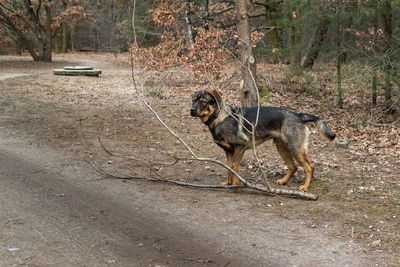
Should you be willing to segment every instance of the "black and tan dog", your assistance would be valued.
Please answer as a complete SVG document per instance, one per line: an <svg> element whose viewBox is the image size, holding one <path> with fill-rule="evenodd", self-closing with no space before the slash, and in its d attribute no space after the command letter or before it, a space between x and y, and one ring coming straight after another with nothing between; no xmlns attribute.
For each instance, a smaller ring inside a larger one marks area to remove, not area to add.
<svg viewBox="0 0 400 267"><path fill-rule="evenodd" d="M256 146L267 140L272 139L280 155L288 167L288 173L281 179L277 180L277 184L285 184L293 175L297 170L295 160L301 164L305 170L306 176L305 184L299 187L299 190L307 191L312 178L314 167L307 156L308 130L305 123L310 122L315 122L321 136L325 139L330 141L334 139L335 135L319 117L310 114L300 113L296 113L286 109L278 107L263 106L259 108L255 107L235 107L225 104L222 99L220 94L215 90L203 90L195 93L192 98L191 116L200 118L202 122L208 126L211 133L216 144L223 148L226 153L228 166L238 173L238 169L241 161L246 150L253 147L253 139ZM228 179L220 184L223 185L239 184L240 180L232 173L228 171ZM252 127L256 124L254 139L252 133Z"/></svg>

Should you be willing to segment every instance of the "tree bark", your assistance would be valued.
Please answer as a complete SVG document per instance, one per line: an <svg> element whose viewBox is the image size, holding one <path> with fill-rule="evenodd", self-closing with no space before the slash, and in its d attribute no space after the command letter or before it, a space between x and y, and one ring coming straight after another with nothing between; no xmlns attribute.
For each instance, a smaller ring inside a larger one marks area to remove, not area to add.
<svg viewBox="0 0 400 267"><path fill-rule="evenodd" d="M256 82L256 61L253 52L252 47L250 25L248 11L248 0L235 0L236 14L236 19L238 38L239 54L239 58L241 66L242 82L240 87L241 101L243 106L258 106L258 94Z"/></svg>
<svg viewBox="0 0 400 267"><path fill-rule="evenodd" d="M209 0L204 0L204 19L205 29L208 30L209 30L209 24L208 26L209 20Z"/></svg>
<svg viewBox="0 0 400 267"><path fill-rule="evenodd" d="M62 25L62 50L61 48L62 53L67 53L68 49L69 37L70 33L68 27L64 22Z"/></svg>
<svg viewBox="0 0 400 267"><path fill-rule="evenodd" d="M271 50L278 48L278 37L277 22L277 18L276 3L277 2L273 1L270 4L269 0L265 0L265 9L266 13L265 15L266 23L270 28L267 33L267 39L268 45ZM278 58L276 54L271 54L273 63L277 63L278 62Z"/></svg>
<svg viewBox="0 0 400 267"><path fill-rule="evenodd" d="M372 80L371 97L371 103L372 107L375 107L377 104L377 73L375 69L373 69L372 72Z"/></svg>
<svg viewBox="0 0 400 267"><path fill-rule="evenodd" d="M51 62L52 60L51 54L52 50L52 36L51 25L52 21L51 12L51 7L40 2L34 11L30 1L24 0L24 4L29 16L31 21L34 23L33 32L35 38L38 42L39 47L38 48L38 53L33 49L28 49L35 61L40 61ZM40 14L41 14L40 10L44 7L45 13L44 24L41 20ZM25 38L27 45L29 41ZM30 46L34 46L31 43Z"/></svg>
<svg viewBox="0 0 400 267"><path fill-rule="evenodd" d="M382 45L384 56L384 64L383 69L385 82L384 80L384 86L385 106L388 110L388 112L391 112L392 102L392 84L391 80L392 72L392 63L388 52L393 49L392 42L392 30L393 32L392 23L392 15L391 0L384 0L383 6L380 10L379 18L379 24L383 31Z"/></svg>
<svg viewBox="0 0 400 267"><path fill-rule="evenodd" d="M338 102L338 107L343 110L343 98L342 77L341 73L342 59L342 37L341 24L340 20L341 16L341 7L339 2L337 2L336 7L336 49L337 49L336 54L336 58L337 80L337 88L338 96L337 94Z"/></svg>
<svg viewBox="0 0 400 267"><path fill-rule="evenodd" d="M329 27L330 21L328 16L324 16L324 17L319 24L315 32L314 37L308 48L301 61L301 67L308 70L312 69L313 66L317 58L322 45Z"/></svg>
<svg viewBox="0 0 400 267"><path fill-rule="evenodd" d="M44 49L44 57L43 61L47 62L51 62L52 60L52 47L53 49L52 40L52 32L51 28L52 20L51 8L49 5L45 5L46 20L43 26L44 30L44 36L45 34L44 42L45 40Z"/></svg>
<svg viewBox="0 0 400 267"><path fill-rule="evenodd" d="M190 17L191 12L190 11L190 0L186 0L185 18L187 27L188 39L191 47L193 48L194 46L194 41L192 29L192 25Z"/></svg>
<svg viewBox="0 0 400 267"><path fill-rule="evenodd" d="M31 55L35 62L40 60L39 56L36 52L33 43L29 41L28 40L24 34L17 26L11 18L4 12L2 8L0 8L0 16L4 19L6 24L10 30L14 32L19 38L20 42L24 48L26 48Z"/></svg>
<svg viewBox="0 0 400 267"><path fill-rule="evenodd" d="M292 9L293 7L289 5L290 3L286 0L284 3L285 15L287 19L292 24L288 28L288 42L287 46L289 51L289 60L290 64L294 69L298 69L300 67L301 57L301 48L300 50L302 35L302 31L298 21L299 12L298 8Z"/></svg>

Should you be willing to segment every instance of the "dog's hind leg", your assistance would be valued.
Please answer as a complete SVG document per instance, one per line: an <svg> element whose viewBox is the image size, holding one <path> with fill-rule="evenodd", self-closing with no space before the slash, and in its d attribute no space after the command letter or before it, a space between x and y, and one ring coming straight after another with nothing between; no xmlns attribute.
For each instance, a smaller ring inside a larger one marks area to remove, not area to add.
<svg viewBox="0 0 400 267"><path fill-rule="evenodd" d="M301 191L307 191L311 181L313 175L314 167L310 160L309 159L307 154L307 150L303 148L300 153L298 153L295 157L298 162L302 165L306 174L306 177L304 185L300 186L299 189Z"/></svg>
<svg viewBox="0 0 400 267"><path fill-rule="evenodd" d="M276 145L277 150L279 154L286 164L288 168L288 171L286 175L281 179L277 180L277 183L281 185L286 184L288 180L292 177L297 170L298 169L295 163L294 158L291 152L283 142L279 140L274 140L274 144Z"/></svg>

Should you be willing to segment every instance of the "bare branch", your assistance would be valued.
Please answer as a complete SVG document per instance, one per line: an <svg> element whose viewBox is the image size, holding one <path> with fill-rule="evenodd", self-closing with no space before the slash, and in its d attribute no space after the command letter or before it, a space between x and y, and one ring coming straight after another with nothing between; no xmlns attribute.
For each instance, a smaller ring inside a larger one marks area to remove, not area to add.
<svg viewBox="0 0 400 267"><path fill-rule="evenodd" d="M182 144L185 148L192 156L191 160L214 163L226 169L232 173L248 188L255 190L260 191L267 194L275 194L287 196L292 196L305 198L307 199L316 200L318 196L309 193L298 191L278 189L270 188L267 183L267 187L259 184L254 184L246 180L230 167L218 160L209 158L201 157L197 156L195 152L191 148L175 131L170 128L167 124L160 116L152 107L151 105L146 99L144 92L144 84L140 82L140 90L138 87L134 74L134 70L133 63L131 63L132 72L132 78L134 89L138 94L142 102L151 112L161 125ZM255 122L252 126L253 148L257 161L260 162L256 154L255 145L254 138L255 140L255 130L258 122L260 105L258 92L257 88L257 94L258 108L257 117ZM197 185L193 184L184 183L179 181L163 180L164 181L173 183L179 185L183 185L187 186L203 188L203 187L210 188L210 186ZM136 56L139 56L139 49L135 37ZM139 73L141 73L140 64L136 64L137 69ZM131 60L134 56L134 52L131 48ZM255 77L251 75L253 81L256 86ZM136 37L135 31L134 22L133 23L133 32ZM221 188L221 186L211 186L214 188ZM135 0L134 2L134 7L135 9ZM223 189L227 187L222 186ZM134 9L133 14L136 11ZM250 66L244 66L247 68Z"/></svg>

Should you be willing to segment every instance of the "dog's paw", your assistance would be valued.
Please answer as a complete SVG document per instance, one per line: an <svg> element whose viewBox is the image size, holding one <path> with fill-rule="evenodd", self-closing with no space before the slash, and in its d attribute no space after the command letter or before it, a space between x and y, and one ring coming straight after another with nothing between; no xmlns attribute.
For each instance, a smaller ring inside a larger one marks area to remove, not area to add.
<svg viewBox="0 0 400 267"><path fill-rule="evenodd" d="M278 179L277 182L277 184L282 185L287 184L285 183L288 182L283 179Z"/></svg>
<svg viewBox="0 0 400 267"><path fill-rule="evenodd" d="M233 185L238 185L242 182L238 179L233 179L232 184Z"/></svg>
<svg viewBox="0 0 400 267"><path fill-rule="evenodd" d="M302 185L299 187L299 191L307 191L308 189L309 188L304 185Z"/></svg>
<svg viewBox="0 0 400 267"><path fill-rule="evenodd" d="M220 183L221 186L225 186L230 185L230 184L228 180L224 181Z"/></svg>

